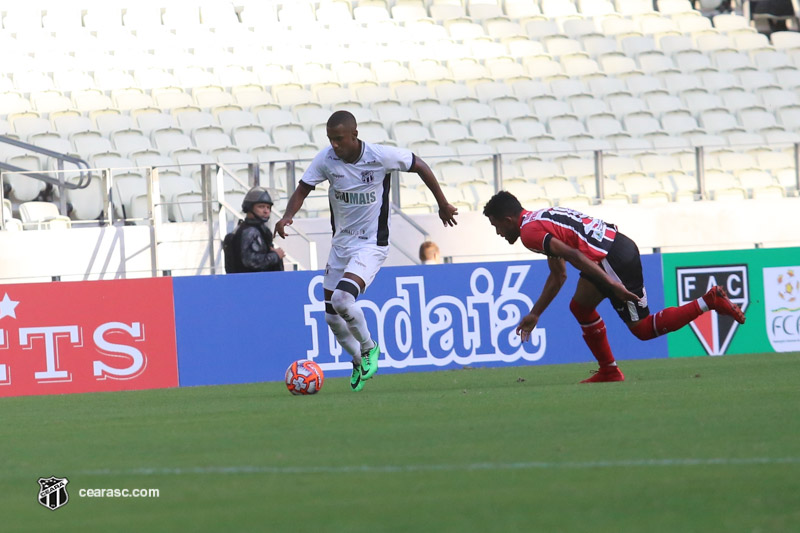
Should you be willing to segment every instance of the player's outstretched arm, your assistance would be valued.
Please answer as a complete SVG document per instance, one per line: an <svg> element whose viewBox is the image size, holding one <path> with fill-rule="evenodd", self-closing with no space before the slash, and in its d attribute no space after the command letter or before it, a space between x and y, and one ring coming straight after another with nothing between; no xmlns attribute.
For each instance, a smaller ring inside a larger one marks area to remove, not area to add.
<svg viewBox="0 0 800 533"><path fill-rule="evenodd" d="M523 342L527 341L530 337L531 333L538 323L539 318L558 293L566 280L567 276L565 264L564 260L558 257L551 257L548 257L548 264L550 271L541 292L540 296L535 303L529 314L524 317L516 329L516 333L520 336Z"/></svg>
<svg viewBox="0 0 800 533"><path fill-rule="evenodd" d="M302 206L305 199L313 188L309 185L302 181L299 181L298 185L289 200L283 216L275 225L274 235L278 235L283 238L286 238L285 227L293 223L293 217Z"/></svg>
<svg viewBox="0 0 800 533"><path fill-rule="evenodd" d="M435 176L426 162L416 155L414 157L414 165L408 170L417 173L432 193L437 202L439 208L438 212L440 218L445 226L453 226L458 224L454 217L458 214L457 208L449 203L441 189Z"/></svg>
<svg viewBox="0 0 800 533"><path fill-rule="evenodd" d="M625 288L623 284L610 278L600 266L593 262L580 251L553 237L549 242L549 250L551 254L562 258L570 263L577 269L596 281L608 287L619 300L638 302L639 297Z"/></svg>

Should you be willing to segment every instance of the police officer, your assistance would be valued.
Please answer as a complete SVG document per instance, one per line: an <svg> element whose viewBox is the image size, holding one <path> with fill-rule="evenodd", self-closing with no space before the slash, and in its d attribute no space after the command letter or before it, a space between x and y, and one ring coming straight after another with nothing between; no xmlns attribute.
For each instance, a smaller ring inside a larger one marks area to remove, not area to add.
<svg viewBox="0 0 800 533"><path fill-rule="evenodd" d="M267 226L267 222L270 216L273 202L268 191L262 187L258 186L248 191L243 200L242 211L247 215L240 223L233 234L232 249L235 253L231 264L226 255L226 271L231 272L247 272L280 271L284 270L283 260L285 253L282 249L273 247L273 236L271 231Z"/></svg>

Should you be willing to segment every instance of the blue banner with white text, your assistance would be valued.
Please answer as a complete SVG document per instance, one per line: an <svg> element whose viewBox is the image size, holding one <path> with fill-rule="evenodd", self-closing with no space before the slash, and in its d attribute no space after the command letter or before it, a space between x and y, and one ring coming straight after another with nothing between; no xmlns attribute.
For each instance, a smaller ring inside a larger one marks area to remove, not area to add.
<svg viewBox="0 0 800 533"><path fill-rule="evenodd" d="M568 308L579 274L570 267L567 282L542 317L530 341L522 344L514 329L535 302L549 271L545 260L525 262L477 263L383 268L365 294L358 299L373 335L382 347L380 373L435 370L473 366L498 366L591 362L595 361L582 339L580 328ZM316 360L330 378L350 374L352 358L339 347L325 320L321 271L247 274L173 278L180 386L223 384L283 380L285 370L292 361L303 358ZM618 360L668 357L666 337L644 342L634 337L606 300L599 308L607 327L610 344ZM642 256L649 307L656 312L664 306L661 259L659 255Z"/></svg>

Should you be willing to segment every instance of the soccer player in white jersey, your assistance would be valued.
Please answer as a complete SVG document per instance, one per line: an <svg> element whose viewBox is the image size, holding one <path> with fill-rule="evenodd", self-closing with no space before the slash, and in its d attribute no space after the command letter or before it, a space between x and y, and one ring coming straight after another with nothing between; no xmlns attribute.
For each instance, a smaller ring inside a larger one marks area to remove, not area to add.
<svg viewBox="0 0 800 533"><path fill-rule="evenodd" d="M330 146L320 151L305 172L289 200L283 218L275 225L275 234L285 238L286 229L310 192L319 183L328 180L333 230L332 245L323 281L327 322L340 344L353 358L353 370L350 382L352 391L359 391L377 370L380 348L370 335L363 312L356 304L356 300L372 282L388 255L390 216L390 171L397 170L416 173L431 191L439 207L439 216L445 226L455 226L456 208L448 202L429 166L407 149L368 143L358 139L356 118L348 111L335 111L326 123Z"/></svg>

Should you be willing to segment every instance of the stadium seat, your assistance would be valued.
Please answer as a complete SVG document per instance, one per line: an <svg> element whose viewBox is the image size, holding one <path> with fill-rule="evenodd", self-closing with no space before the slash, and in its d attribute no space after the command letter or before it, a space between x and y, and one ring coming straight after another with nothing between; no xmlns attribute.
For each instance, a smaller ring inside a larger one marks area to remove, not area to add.
<svg viewBox="0 0 800 533"><path fill-rule="evenodd" d="M189 148L194 148L191 138L187 135L180 128L163 128L152 131L151 137L156 149L165 154L169 154L174 151Z"/></svg>
<svg viewBox="0 0 800 533"><path fill-rule="evenodd" d="M736 116L720 107L704 111L699 112L699 125L706 131L710 133L721 133L726 135L735 131L744 132L744 130L739 124Z"/></svg>
<svg viewBox="0 0 800 533"><path fill-rule="evenodd" d="M535 154L539 155L546 160L569 160L575 158L574 153L575 148L573 143L563 140L541 138L532 142Z"/></svg>
<svg viewBox="0 0 800 533"><path fill-rule="evenodd" d="M533 111L533 115L540 120L546 121L553 117L563 116L565 115L573 117L574 119L578 119L572 112L571 106L567 102L550 98L537 98L529 100Z"/></svg>
<svg viewBox="0 0 800 533"><path fill-rule="evenodd" d="M431 140L433 137L428 129L419 121L411 119L396 122L392 127L392 131L393 137L399 146L404 147L416 142L424 140Z"/></svg>
<svg viewBox="0 0 800 533"><path fill-rule="evenodd" d="M90 119L80 115L66 114L62 114L51 118L54 129L63 137L68 137L73 133L95 129Z"/></svg>
<svg viewBox="0 0 800 533"><path fill-rule="evenodd" d="M505 0L504 3L505 14L513 19L522 19L528 17L533 17L542 14L538 2L529 0Z"/></svg>
<svg viewBox="0 0 800 533"><path fill-rule="evenodd" d="M14 131L20 138L25 138L40 133L53 131L51 125L46 119L42 118L35 112L19 113L14 116L9 116L9 120Z"/></svg>
<svg viewBox="0 0 800 533"><path fill-rule="evenodd" d="M311 140L307 132L298 124L289 123L287 124L278 124L272 128L272 137L275 143L280 149L285 150L290 146L305 144L309 144Z"/></svg>
<svg viewBox="0 0 800 533"><path fill-rule="evenodd" d="M149 138L143 134L142 130L130 129L125 130L116 130L109 135L113 142L115 150L120 153L125 155L146 150L151 150L153 147Z"/></svg>
<svg viewBox="0 0 800 533"><path fill-rule="evenodd" d="M512 80L510 84L514 94L520 101L524 101L533 98L547 95L551 97L548 86L544 81L523 78L523 79Z"/></svg>
<svg viewBox="0 0 800 533"><path fill-rule="evenodd" d="M528 161L518 162L521 175L527 180L531 182L538 182L544 179L562 177L562 171L559 165L552 161L544 161L536 159L529 159Z"/></svg>
<svg viewBox="0 0 800 533"><path fill-rule="evenodd" d="M450 142L450 145L455 147L459 156L459 160L468 165L478 165L478 163L492 158L496 151L494 147L488 144L478 142L474 139L460 139Z"/></svg>
<svg viewBox="0 0 800 533"><path fill-rule="evenodd" d="M661 135L666 133L662 128L660 123L656 118L649 114L642 113L628 114L623 118L623 122L625 131L634 136L641 136L645 137L653 135Z"/></svg>
<svg viewBox="0 0 800 533"><path fill-rule="evenodd" d="M654 76L646 75L641 76L629 76L625 78L626 86L632 95L640 97L645 97L649 95L664 94L669 94L662 80Z"/></svg>
<svg viewBox="0 0 800 533"><path fill-rule="evenodd" d="M752 109L742 109L737 112L739 119L739 123L743 125L747 131L758 132L762 133L767 130L776 129L783 129L778 125L774 113L759 109Z"/></svg>
<svg viewBox="0 0 800 533"><path fill-rule="evenodd" d="M574 137L587 135L587 131L585 125L575 115L558 115L560 116L551 117L548 122L548 127L549 131L556 139L567 140Z"/></svg>
<svg viewBox="0 0 800 533"><path fill-rule="evenodd" d="M561 63L553 59L550 56L542 55L536 56L527 56L522 59L523 65L527 71L528 75L535 79L549 78L554 76L563 75L564 71Z"/></svg>
<svg viewBox="0 0 800 533"><path fill-rule="evenodd" d="M28 142L37 146L61 153L68 153L72 152L72 146L69 140L60 137L60 136L47 132L49 133L35 134L28 137Z"/></svg>
<svg viewBox="0 0 800 533"><path fill-rule="evenodd" d="M232 142L230 136L225 133L215 128L213 129L197 129L191 134L194 141L194 145L199 149L207 153L212 153L216 150L229 148L233 148Z"/></svg>
<svg viewBox="0 0 800 533"><path fill-rule="evenodd" d="M393 6L391 8L391 18L397 21L414 21L425 18L428 16L425 6L421 0L406 0L402 2L398 2Z"/></svg>
<svg viewBox="0 0 800 533"><path fill-rule="evenodd" d="M436 21L442 21L450 19L462 18L466 16L466 11L462 2L447 2L440 0L434 0L429 7L430 16Z"/></svg>
<svg viewBox="0 0 800 533"><path fill-rule="evenodd" d="M417 83L405 83L401 85L396 85L392 87L392 92L395 98L401 103L406 104L417 101L423 101L429 99L432 95L427 85L421 85Z"/></svg>
<svg viewBox="0 0 800 533"><path fill-rule="evenodd" d="M69 218L60 214L56 205L50 202L32 201L28 202L24 202L19 205L19 211L22 228L26 230L49 229L52 227L61 227L68 228L72 225Z"/></svg>

